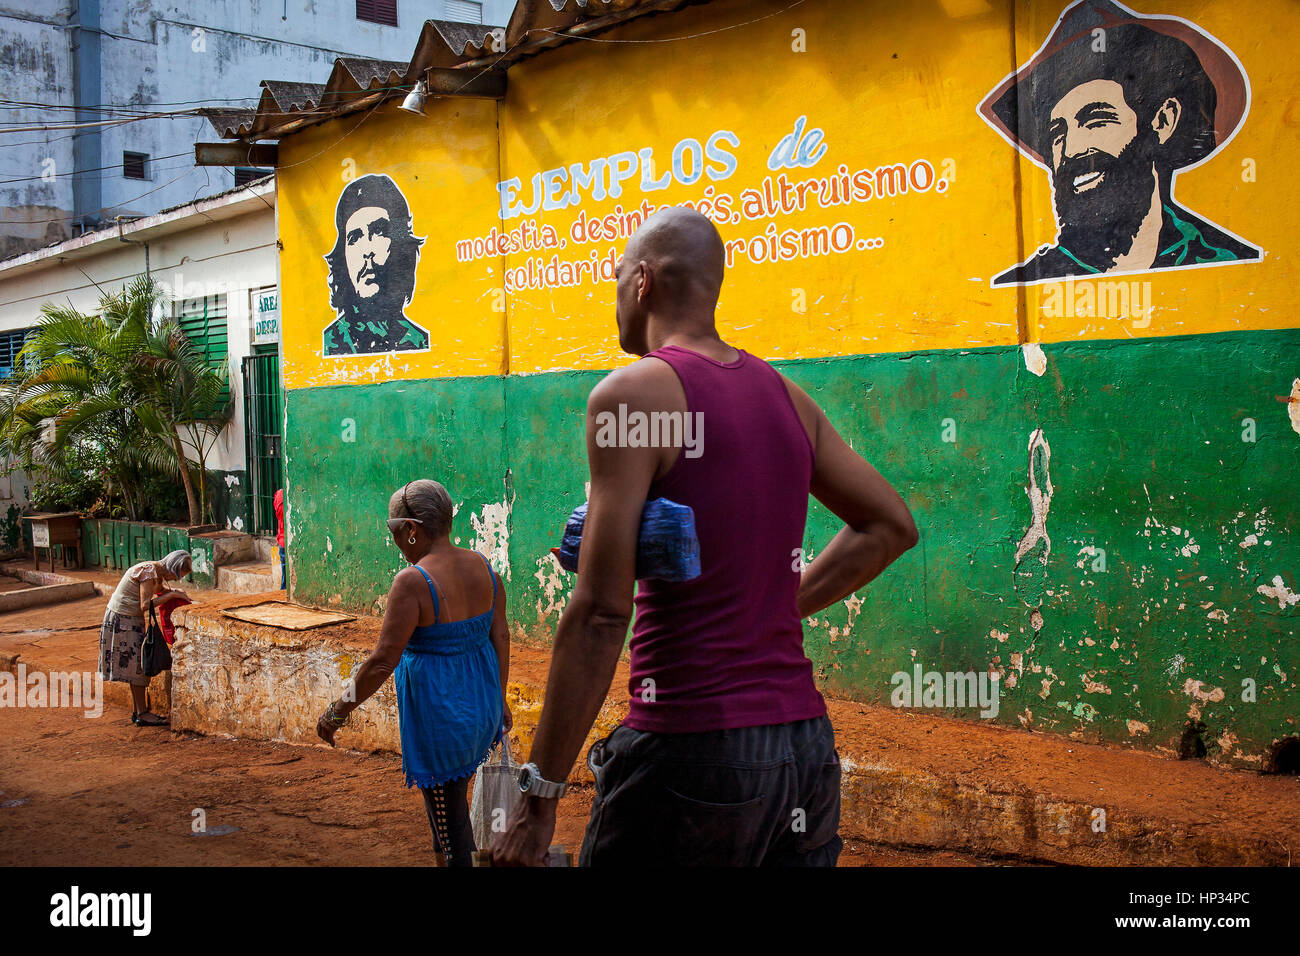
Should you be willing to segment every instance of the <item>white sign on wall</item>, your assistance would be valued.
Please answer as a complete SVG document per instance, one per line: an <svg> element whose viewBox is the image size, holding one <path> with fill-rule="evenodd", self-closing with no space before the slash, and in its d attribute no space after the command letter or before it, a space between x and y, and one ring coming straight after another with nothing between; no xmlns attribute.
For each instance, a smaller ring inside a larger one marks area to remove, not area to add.
<svg viewBox="0 0 1300 956"><path fill-rule="evenodd" d="M252 291L253 344L279 343L280 339L280 318L279 295L277 286L264 289Z"/></svg>

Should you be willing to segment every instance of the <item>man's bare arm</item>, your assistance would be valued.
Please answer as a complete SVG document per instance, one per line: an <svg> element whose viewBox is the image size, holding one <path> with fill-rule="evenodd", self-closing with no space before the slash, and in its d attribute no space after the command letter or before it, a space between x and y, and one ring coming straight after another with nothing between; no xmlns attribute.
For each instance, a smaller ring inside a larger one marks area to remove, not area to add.
<svg viewBox="0 0 1300 956"><path fill-rule="evenodd" d="M920 539L908 506L883 476L847 445L812 398L787 379L787 388L814 447L815 462L811 488L813 496L846 524L804 570L798 592L798 610L804 618L841 600L867 584Z"/></svg>
<svg viewBox="0 0 1300 956"><path fill-rule="evenodd" d="M663 455L664 449L601 447L597 444L597 416L604 412L616 413L620 403L632 409L661 408L664 375L674 375L663 363L649 361L613 373L593 390L587 408L587 449L592 481L583 533L577 582L557 627L544 704L530 756L544 780L565 781L607 695L625 641L632 612L635 581L635 554L643 506ZM526 797L525 812L553 822L557 800ZM506 840L508 856L521 851Z"/></svg>

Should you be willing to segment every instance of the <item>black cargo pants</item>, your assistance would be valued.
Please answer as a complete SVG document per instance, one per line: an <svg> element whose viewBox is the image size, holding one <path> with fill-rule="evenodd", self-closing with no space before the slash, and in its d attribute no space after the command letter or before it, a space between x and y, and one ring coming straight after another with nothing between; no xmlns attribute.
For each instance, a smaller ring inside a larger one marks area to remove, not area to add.
<svg viewBox="0 0 1300 956"><path fill-rule="evenodd" d="M788 723L699 733L649 733L622 726L592 746L587 758L596 780L596 793L580 857L581 866L835 866L843 843L838 835L841 769L828 716Z"/></svg>

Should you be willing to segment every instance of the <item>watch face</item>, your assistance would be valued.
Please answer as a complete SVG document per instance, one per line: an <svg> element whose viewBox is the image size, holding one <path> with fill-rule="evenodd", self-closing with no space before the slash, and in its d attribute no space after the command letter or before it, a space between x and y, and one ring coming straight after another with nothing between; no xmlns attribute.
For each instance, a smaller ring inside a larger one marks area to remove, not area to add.
<svg viewBox="0 0 1300 956"><path fill-rule="evenodd" d="M531 789L532 777L532 773L530 769L526 767L521 769L518 784L520 791L526 793Z"/></svg>

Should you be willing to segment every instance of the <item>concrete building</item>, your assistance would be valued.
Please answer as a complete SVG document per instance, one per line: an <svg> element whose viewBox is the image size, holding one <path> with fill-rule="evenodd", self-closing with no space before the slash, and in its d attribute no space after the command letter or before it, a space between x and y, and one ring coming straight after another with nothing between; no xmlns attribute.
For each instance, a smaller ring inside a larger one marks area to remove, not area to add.
<svg viewBox="0 0 1300 956"><path fill-rule="evenodd" d="M269 499L283 483L280 447L279 311L274 182L268 178L146 217L90 233L0 262L0 340L7 355L16 353L27 330L39 322L41 305L53 301L93 314L104 292L115 292L147 269L169 298L167 307L213 362L227 364L235 416L218 437L208 458L216 524L227 530L273 536L276 529ZM0 488L0 515L27 502L27 477L15 472Z"/></svg>
<svg viewBox="0 0 1300 956"><path fill-rule="evenodd" d="M115 0L5 0L0 5L0 63L8 91L0 106L0 194L0 259L92 230L116 218L146 216L256 178L263 170L194 168L193 147L207 126L194 110L215 104L253 107L258 91L248 88L247 77L292 79L328 70L338 56L397 61L409 54L410 36L426 18L505 23L514 0L147 0L141 4Z"/></svg>

